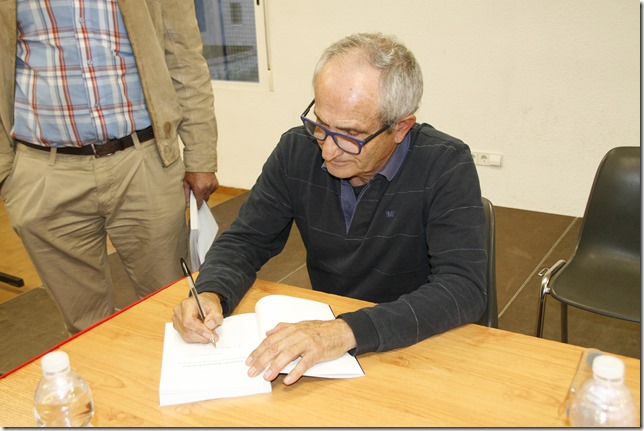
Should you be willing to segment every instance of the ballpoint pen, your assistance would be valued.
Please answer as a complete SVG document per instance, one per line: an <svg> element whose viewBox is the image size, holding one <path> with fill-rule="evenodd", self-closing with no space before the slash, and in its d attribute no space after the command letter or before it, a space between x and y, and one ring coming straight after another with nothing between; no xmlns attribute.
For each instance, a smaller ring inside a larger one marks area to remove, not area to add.
<svg viewBox="0 0 644 431"><path fill-rule="evenodd" d="M196 289L195 284L190 271L184 259L180 258L181 267L188 283L191 292L196 302L200 318L202 322L205 320L205 315L201 306L200 302L198 298L198 293ZM216 344L214 334L211 334L210 340L216 349Z"/></svg>

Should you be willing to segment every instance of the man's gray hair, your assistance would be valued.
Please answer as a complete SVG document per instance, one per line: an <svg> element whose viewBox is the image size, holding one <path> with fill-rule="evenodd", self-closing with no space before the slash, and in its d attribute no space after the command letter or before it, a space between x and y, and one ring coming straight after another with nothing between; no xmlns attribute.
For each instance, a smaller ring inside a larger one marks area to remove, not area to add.
<svg viewBox="0 0 644 431"><path fill-rule="evenodd" d="M380 33L358 33L346 37L329 46L323 53L314 70L313 81L314 86L321 71L330 59L339 55L358 53L363 55L371 66L380 70L381 74L380 91L381 89L379 113L383 123L392 123L408 115L415 113L419 106L422 97L423 89L422 72L413 54L405 46L392 36L387 36Z"/></svg>

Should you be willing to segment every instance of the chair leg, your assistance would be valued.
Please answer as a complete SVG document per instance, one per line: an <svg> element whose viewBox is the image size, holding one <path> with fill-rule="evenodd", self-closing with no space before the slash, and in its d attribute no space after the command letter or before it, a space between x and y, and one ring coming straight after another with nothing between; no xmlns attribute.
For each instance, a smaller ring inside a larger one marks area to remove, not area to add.
<svg viewBox="0 0 644 431"><path fill-rule="evenodd" d="M12 275L1 272L0 273L0 282L3 282L11 285L16 287L20 287L24 286L24 282L23 279Z"/></svg>
<svg viewBox="0 0 644 431"><path fill-rule="evenodd" d="M568 325L567 304L562 302L561 303L561 338L563 343L567 343L568 341Z"/></svg>
<svg viewBox="0 0 644 431"><path fill-rule="evenodd" d="M566 261L564 260L559 260L554 265L549 268L544 268L537 274L542 277L541 282L541 288L539 302L539 311L537 325L537 337L542 338L543 336L543 328L545 320L545 315L546 295L550 293L551 289L549 285L551 278L565 265Z"/></svg>
<svg viewBox="0 0 644 431"><path fill-rule="evenodd" d="M543 328L545 319L546 297L549 291L547 284L542 284L540 293L539 304L539 311L537 325L537 337L542 338L543 336Z"/></svg>

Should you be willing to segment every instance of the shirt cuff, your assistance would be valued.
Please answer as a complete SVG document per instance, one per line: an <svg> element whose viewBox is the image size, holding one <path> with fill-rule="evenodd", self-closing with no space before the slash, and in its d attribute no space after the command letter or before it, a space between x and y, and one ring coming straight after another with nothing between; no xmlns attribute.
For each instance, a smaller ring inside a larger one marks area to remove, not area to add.
<svg viewBox="0 0 644 431"><path fill-rule="evenodd" d="M377 351L380 345L379 335L373 323L367 314L359 310L358 311L342 314L336 317L343 319L350 327L356 340L356 347L348 352L353 356L356 356L365 353Z"/></svg>

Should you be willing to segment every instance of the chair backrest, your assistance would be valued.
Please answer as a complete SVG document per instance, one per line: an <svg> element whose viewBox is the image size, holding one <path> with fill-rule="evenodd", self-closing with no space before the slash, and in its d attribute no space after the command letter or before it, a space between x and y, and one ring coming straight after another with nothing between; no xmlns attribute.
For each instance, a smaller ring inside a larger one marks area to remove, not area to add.
<svg viewBox="0 0 644 431"><path fill-rule="evenodd" d="M498 327L498 312L496 288L495 251L495 218L494 207L490 201L482 196L482 202L484 210L486 223L485 224L485 243L487 254L486 282L487 286L487 302L485 310L478 324L496 328Z"/></svg>
<svg viewBox="0 0 644 431"><path fill-rule="evenodd" d="M575 256L585 255L590 258L597 256L605 260L607 256L615 256L618 266L626 265L640 268L641 196L640 147L617 147L609 151L604 157L597 170L585 211Z"/></svg>

